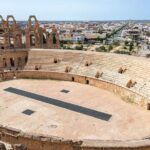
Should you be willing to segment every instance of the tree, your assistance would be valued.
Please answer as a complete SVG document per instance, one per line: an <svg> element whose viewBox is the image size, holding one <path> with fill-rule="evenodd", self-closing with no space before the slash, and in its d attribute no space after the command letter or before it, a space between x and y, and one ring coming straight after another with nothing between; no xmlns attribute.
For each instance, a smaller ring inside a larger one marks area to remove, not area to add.
<svg viewBox="0 0 150 150"><path fill-rule="evenodd" d="M100 48L103 52L104 51L106 50L105 46L101 46Z"/></svg>
<svg viewBox="0 0 150 150"><path fill-rule="evenodd" d="M102 47L96 48L97 53L98 52L107 52L106 48L104 47L106 46L100 46Z"/></svg>
<svg viewBox="0 0 150 150"><path fill-rule="evenodd" d="M62 42L61 41L60 45L62 48L64 46Z"/></svg>
<svg viewBox="0 0 150 150"><path fill-rule="evenodd" d="M83 45L79 45L81 46L77 46L76 45L75 50L83 50Z"/></svg>
<svg viewBox="0 0 150 150"><path fill-rule="evenodd" d="M120 45L119 41L113 41L113 45L117 46L121 46Z"/></svg>
<svg viewBox="0 0 150 150"><path fill-rule="evenodd" d="M130 43L127 41L125 41L124 44L126 46Z"/></svg>
<svg viewBox="0 0 150 150"><path fill-rule="evenodd" d="M130 42L129 49L130 53L132 51L134 46L133 42Z"/></svg>
<svg viewBox="0 0 150 150"><path fill-rule="evenodd" d="M99 36L97 37L97 41L100 41L101 40Z"/></svg>

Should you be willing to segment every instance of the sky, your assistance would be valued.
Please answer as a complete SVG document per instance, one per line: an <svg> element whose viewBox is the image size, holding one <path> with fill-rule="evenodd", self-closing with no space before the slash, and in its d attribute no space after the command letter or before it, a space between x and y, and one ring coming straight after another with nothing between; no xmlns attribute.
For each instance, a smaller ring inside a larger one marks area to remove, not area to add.
<svg viewBox="0 0 150 150"><path fill-rule="evenodd" d="M130 20L128 19L135 20L150 20L150 0L0 0L0 13L5 19L7 15L14 15L17 20L27 20L30 14L31 15L36 15L39 21L40 20L83 20L87 21L94 20Z"/></svg>

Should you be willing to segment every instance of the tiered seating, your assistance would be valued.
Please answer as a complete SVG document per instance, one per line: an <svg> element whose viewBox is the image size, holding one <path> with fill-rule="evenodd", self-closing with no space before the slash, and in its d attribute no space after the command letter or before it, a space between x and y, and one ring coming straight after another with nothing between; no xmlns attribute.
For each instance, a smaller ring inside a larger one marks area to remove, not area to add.
<svg viewBox="0 0 150 150"><path fill-rule="evenodd" d="M31 50L29 53L29 59L27 64L25 68L27 70L33 70L35 69L35 65L41 65L41 70L52 71L61 72L65 72L67 68L71 68L69 72L68 73L76 74L85 76L94 77L96 77L95 76L97 72L101 72L104 74L99 78L102 80L108 81L112 83L116 84L120 86L126 87L127 83L131 80L136 82L136 83L133 88L131 86L131 90L138 92L139 92L143 95L145 95L150 96L149 92L150 86L150 63L148 59L135 57L133 56L121 55L106 53L81 52L81 51L48 50ZM122 73L118 73L119 68L126 68L126 71ZM54 59L58 59L58 63L54 63ZM88 61L90 65L85 65Z"/></svg>

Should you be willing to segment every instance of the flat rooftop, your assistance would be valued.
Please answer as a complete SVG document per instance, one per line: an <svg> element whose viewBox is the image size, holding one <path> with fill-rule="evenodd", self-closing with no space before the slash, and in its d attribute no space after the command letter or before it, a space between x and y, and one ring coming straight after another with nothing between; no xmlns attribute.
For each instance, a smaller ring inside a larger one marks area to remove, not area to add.
<svg viewBox="0 0 150 150"><path fill-rule="evenodd" d="M49 80L40 80L22 79L14 80L2 82L0 84L0 124L6 126L21 130L24 132L35 134L43 134L46 136L54 136L61 137L67 139L86 140L84 139L105 140L134 140L143 139L149 137L150 133L150 120L149 122L150 115L149 111L144 110L138 106L127 103L122 100L114 94L104 90L94 87L77 83L72 82Z"/></svg>

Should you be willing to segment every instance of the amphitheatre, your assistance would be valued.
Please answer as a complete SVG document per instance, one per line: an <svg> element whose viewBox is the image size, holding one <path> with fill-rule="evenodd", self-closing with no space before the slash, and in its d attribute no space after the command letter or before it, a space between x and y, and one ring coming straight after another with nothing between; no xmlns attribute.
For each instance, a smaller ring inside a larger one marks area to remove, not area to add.
<svg viewBox="0 0 150 150"><path fill-rule="evenodd" d="M0 144L0 149L5 150L10 148L13 150L99 150L150 150L150 62L148 58L131 56L109 53L88 52L71 50L65 50L59 49L58 35L56 29L52 30L52 37L39 27L37 19L35 27L29 26L26 30L26 39L28 44L25 45L19 44L21 32L16 22L10 26L3 18L0 35L3 39L0 54ZM39 33L43 35L43 31L47 35L45 40L39 40ZM15 42L8 42L8 32ZM16 32L15 36L11 33L13 30ZM35 43L31 40L35 35ZM17 33L18 37L19 38L15 39ZM54 32L56 38L54 41Z"/></svg>

